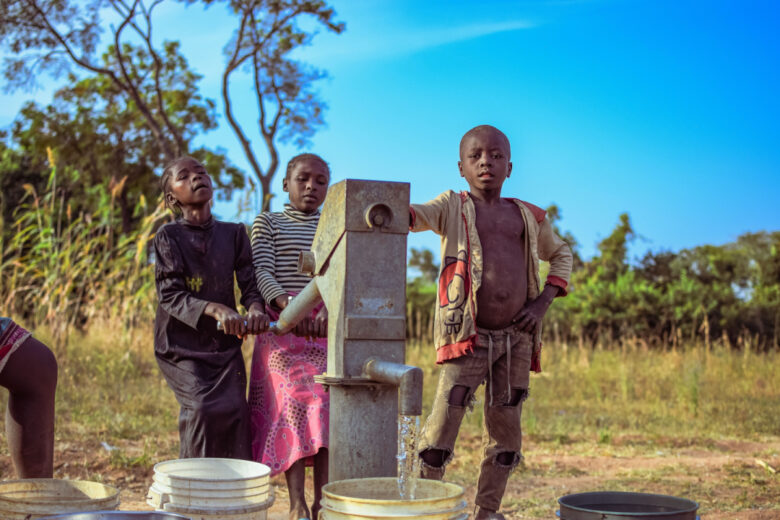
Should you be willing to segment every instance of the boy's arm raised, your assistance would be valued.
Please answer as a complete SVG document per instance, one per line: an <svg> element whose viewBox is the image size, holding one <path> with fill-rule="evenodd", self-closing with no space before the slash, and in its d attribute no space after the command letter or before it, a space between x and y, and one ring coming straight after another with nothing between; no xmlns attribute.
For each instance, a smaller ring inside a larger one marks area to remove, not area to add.
<svg viewBox="0 0 780 520"><path fill-rule="evenodd" d="M431 230L440 235L442 235L446 229L449 212L450 201L453 196L457 196L452 190L443 193L434 199L423 204L410 204L410 231L416 232L421 231Z"/></svg>

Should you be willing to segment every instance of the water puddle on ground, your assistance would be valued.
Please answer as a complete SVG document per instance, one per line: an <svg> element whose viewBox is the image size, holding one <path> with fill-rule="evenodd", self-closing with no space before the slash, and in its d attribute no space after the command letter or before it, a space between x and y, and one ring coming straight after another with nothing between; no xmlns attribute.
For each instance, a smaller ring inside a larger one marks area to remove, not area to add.
<svg viewBox="0 0 780 520"><path fill-rule="evenodd" d="M417 447L420 431L420 416L415 416L399 415L398 428L398 450L397 454L398 466L398 485L400 497L405 500L411 500L415 498L415 493L420 470L420 459L417 455Z"/></svg>

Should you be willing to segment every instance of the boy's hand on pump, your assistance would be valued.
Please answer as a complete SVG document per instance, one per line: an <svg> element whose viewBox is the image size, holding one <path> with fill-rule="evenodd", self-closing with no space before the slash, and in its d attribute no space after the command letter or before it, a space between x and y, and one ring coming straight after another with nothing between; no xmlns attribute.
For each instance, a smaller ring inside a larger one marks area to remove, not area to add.
<svg viewBox="0 0 780 520"><path fill-rule="evenodd" d="M265 314L260 304L254 303L250 306L246 319L247 327L247 334L259 334L268 330L270 321L268 315Z"/></svg>
<svg viewBox="0 0 780 520"><path fill-rule="evenodd" d="M241 337L245 336L247 331L246 320L238 312L223 304L213 302L209 302L204 312L216 320L221 324L224 333Z"/></svg>

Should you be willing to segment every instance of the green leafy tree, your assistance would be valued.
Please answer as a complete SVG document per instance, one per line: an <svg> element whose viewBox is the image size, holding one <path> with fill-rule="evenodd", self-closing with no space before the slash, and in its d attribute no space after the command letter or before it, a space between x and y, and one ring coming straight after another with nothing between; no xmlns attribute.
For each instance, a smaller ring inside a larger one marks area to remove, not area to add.
<svg viewBox="0 0 780 520"><path fill-rule="evenodd" d="M434 255L430 250L411 248L408 266L417 270L420 274L407 282L406 294L407 298L407 335L415 339L432 341L432 331L436 305L437 284L439 265L435 263Z"/></svg>
<svg viewBox="0 0 780 520"><path fill-rule="evenodd" d="M69 168L79 172L78 181L61 187L76 210L95 203L87 198L84 185L103 184L110 188L124 178L123 189L118 198L123 232L128 232L142 218L133 212L142 198L157 199L159 192L156 172L167 160L165 152L154 138L133 104L105 77L93 76L79 80L71 74L68 86L57 91L51 104L41 107L31 102L24 105L13 126L13 139L25 152L38 157L46 157L47 149L56 150L57 161L61 168ZM185 139L188 144L197 130L211 128L214 123L213 106L207 103L199 107L197 101L196 75L187 72L186 65L178 54L176 44L169 44L166 59L173 62L170 66L172 84L165 94L176 100L165 104L169 117L185 130ZM219 198L229 198L233 189L243 185L243 174L229 163L222 152L199 148L189 152L207 165L217 183ZM110 60L112 55L108 52L103 59Z"/></svg>
<svg viewBox="0 0 780 520"><path fill-rule="evenodd" d="M13 231L12 223L14 219L14 213L26 192L25 185L39 191L45 188L47 181L47 171L42 160L38 160L34 156L9 147L0 140L0 258L5 250L4 246Z"/></svg>
<svg viewBox="0 0 780 520"><path fill-rule="evenodd" d="M170 160L187 152L188 127L167 109L167 105L185 102L179 95L169 92L171 86L181 79L192 82L195 78L187 70L180 74L182 62L176 51L176 44L164 41L162 50L154 46L153 39L153 10L161 1L153 1L149 4L141 0L93 0L86 2L71 0L6 0L0 9L0 42L14 54L5 60L3 71L6 81L6 90L34 86L40 73L49 73L57 77L75 67L105 79L137 111L165 157ZM105 9L119 22L110 29L111 46L101 61L95 56L101 31L107 26L100 21ZM212 104L196 96L189 100L193 111L210 110ZM208 121L199 121L207 129L214 126L213 118L209 116ZM128 43L131 39L141 44Z"/></svg>
<svg viewBox="0 0 780 520"><path fill-rule="evenodd" d="M194 90L180 89L177 81L196 81L197 77L187 70L174 42L163 42L162 48L155 46L153 35L153 12L164 0L6 0L0 7L0 43L13 53L3 68L7 90L32 86L41 73L50 73L56 77L74 68L91 73L107 82L137 114L166 160L189 152L189 141L194 132L214 127L211 101L201 99ZM326 74L291 58L294 50L311 42L313 33L301 28L297 22L306 15L327 29L339 33L345 24L334 21L334 12L325 2L317 0L202 0L205 5L224 3L236 15L237 27L225 47L227 60L222 77L222 93L226 117L262 187L264 208L268 206L271 196L270 185L279 165L277 142L291 142L302 147L321 124L325 105L314 91L314 82ZM234 72L248 69L255 86L258 129L269 159L263 166L231 104L230 82ZM118 20L110 29L111 46L102 60L95 58L101 31L106 25L101 18ZM193 111L188 121L176 106L186 106Z"/></svg>
<svg viewBox="0 0 780 520"><path fill-rule="evenodd" d="M608 280L613 280L617 279L619 275L627 271L628 267L627 262L627 252L628 244L635 236L628 213L624 213L619 216L619 222L610 235L601 241L598 245L599 254L596 258L595 265L599 269L597 277Z"/></svg>
<svg viewBox="0 0 780 520"><path fill-rule="evenodd" d="M572 292L550 308L547 331L553 330L556 337L608 344L629 339L641 340L650 345L675 345L700 341L709 347L715 340L732 345L762 345L766 348L778 346L780 317L780 232L749 233L741 236L734 242L720 246L704 245L674 253L666 251L646 253L635 265L627 262L627 244L635 235L628 216L624 214L611 234L599 243L599 253L572 274Z"/></svg>
<svg viewBox="0 0 780 520"><path fill-rule="evenodd" d="M436 283L439 271L439 265L435 262L433 253L428 249L421 249L411 248L410 253L410 257L408 263L409 267L419 270L420 276L425 283Z"/></svg>
<svg viewBox="0 0 780 520"><path fill-rule="evenodd" d="M67 85L56 93L53 102L44 109L33 103L25 105L15 123L13 137L25 152L42 157L47 149L56 150L60 169L78 171L76 183L57 187L79 207L95 202L84 198L83 183L101 183L109 189L121 183L123 190L118 199L124 232L138 223L141 216L132 214L142 198L157 195L155 171L175 157L185 154L193 155L205 163L221 188L219 196L229 198L232 189L244 187L244 175L227 161L222 150L192 149L192 138L216 127L216 109L214 101L203 98L197 89L201 76L193 72L180 52L178 42L164 41L158 45L153 44L153 11L161 2L102 0L83 2L72 0L7 0L0 9L0 43L15 53L4 62L5 91L33 87L44 72L57 77L66 73ZM110 29L110 43L102 54L97 49L106 18L118 20Z"/></svg>
<svg viewBox="0 0 780 520"><path fill-rule="evenodd" d="M644 286L640 292L633 285L635 281L626 260L628 242L634 235L628 214L620 214L619 222L611 234L600 242L598 246L599 254L573 271L570 287L572 288L571 294L551 307L548 321L558 333L566 337L577 336L583 337L591 341L602 339L612 340L629 329L633 319L632 309L640 307L638 299L640 294L646 292ZM557 210L550 218L557 220Z"/></svg>

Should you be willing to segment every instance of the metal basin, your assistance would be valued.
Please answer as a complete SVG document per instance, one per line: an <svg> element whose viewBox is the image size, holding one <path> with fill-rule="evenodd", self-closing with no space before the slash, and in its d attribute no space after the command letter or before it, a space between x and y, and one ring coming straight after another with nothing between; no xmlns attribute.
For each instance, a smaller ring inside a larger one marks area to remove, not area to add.
<svg viewBox="0 0 780 520"><path fill-rule="evenodd" d="M558 500L560 507L559 515L562 520L616 520L639 519L646 520L651 519L674 520L696 520L698 507L696 502L687 499L664 495L628 492L591 492L566 495Z"/></svg>
<svg viewBox="0 0 780 520"><path fill-rule="evenodd" d="M182 516L177 514L160 512L137 512L115 511L99 511L95 512L75 513L40 518L37 520L134 520L189 520L189 517Z"/></svg>

